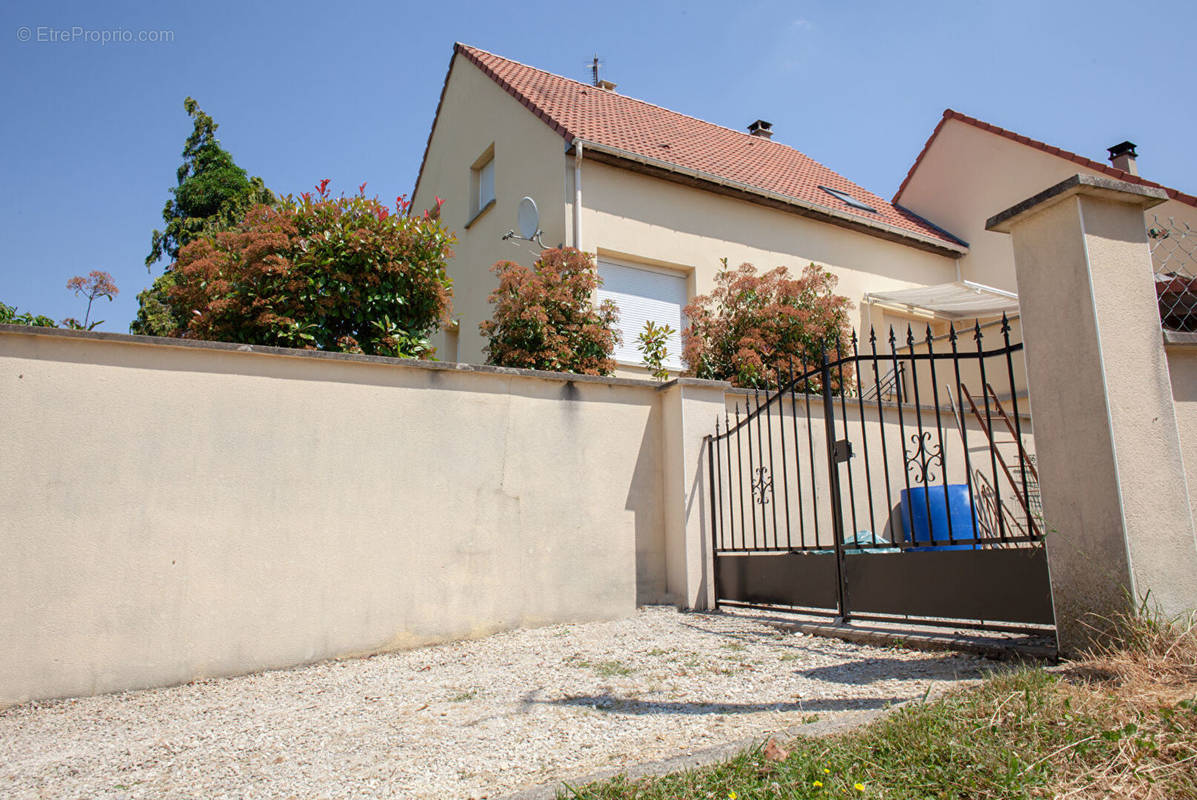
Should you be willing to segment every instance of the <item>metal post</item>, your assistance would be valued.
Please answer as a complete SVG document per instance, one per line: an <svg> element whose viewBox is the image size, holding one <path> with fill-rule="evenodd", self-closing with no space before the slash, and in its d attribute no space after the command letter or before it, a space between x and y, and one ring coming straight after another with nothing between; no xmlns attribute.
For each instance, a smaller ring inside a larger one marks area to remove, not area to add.
<svg viewBox="0 0 1197 800"><path fill-rule="evenodd" d="M845 579L843 540L843 525L840 487L836 449L834 409L831 391L831 372L825 351L822 357L822 382L825 424L832 526L837 574L837 599L840 621L845 623L850 620Z"/></svg>
<svg viewBox="0 0 1197 800"><path fill-rule="evenodd" d="M718 571L716 561L717 557L719 532L716 525L716 496L715 489L714 440L710 435L706 436L708 468L708 478L710 490L711 510L711 556L710 560L713 602L711 608L718 610L719 596Z"/></svg>

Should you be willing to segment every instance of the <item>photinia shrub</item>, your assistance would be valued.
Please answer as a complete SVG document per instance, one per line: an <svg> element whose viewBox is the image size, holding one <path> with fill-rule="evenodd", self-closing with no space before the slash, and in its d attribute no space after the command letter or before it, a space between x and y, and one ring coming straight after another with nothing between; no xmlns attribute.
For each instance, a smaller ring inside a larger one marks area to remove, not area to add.
<svg viewBox="0 0 1197 800"><path fill-rule="evenodd" d="M619 311L610 299L595 307L591 296L601 282L591 256L572 248L552 248L543 251L531 269L510 261L499 262L491 270L499 276L499 286L488 298L495 307L493 318L480 324L480 332L489 340L485 350L491 365L596 375L610 375L616 366L612 357L619 335L615 327Z"/></svg>
<svg viewBox="0 0 1197 800"><path fill-rule="evenodd" d="M354 197L330 197L326 179L311 193L252 208L234 229L205 236L183 247L172 269L175 284L168 295L174 317L187 323L173 334L190 338L419 358L431 355L429 338L450 312L451 286L445 267L455 240L440 221L440 204L421 215L407 215L409 205L401 195L393 209L364 195L365 183Z"/></svg>
<svg viewBox="0 0 1197 800"><path fill-rule="evenodd" d="M18 313L17 307L8 305L0 301L0 324L22 325L36 327L49 327L54 328L58 326L54 320L48 317L27 312Z"/></svg>
<svg viewBox="0 0 1197 800"><path fill-rule="evenodd" d="M777 369L787 375L792 362L794 374L819 366L825 348L834 360L836 348L847 343L851 330L848 313L852 306L847 298L833 293L838 279L831 273L810 263L798 278L791 277L786 267L778 267L761 275L750 263L731 270L725 258L711 294L698 296L684 309L690 324L684 332L683 360L697 378L728 380L741 387L772 385L777 379ZM838 389L839 377L836 373L834 388Z"/></svg>
<svg viewBox="0 0 1197 800"><path fill-rule="evenodd" d="M650 320L646 322L644 327L637 337L637 350L642 353L644 365L650 370L653 377L658 380L667 380L669 376L669 371L665 364L667 353L668 338L677 332L669 324L659 325Z"/></svg>

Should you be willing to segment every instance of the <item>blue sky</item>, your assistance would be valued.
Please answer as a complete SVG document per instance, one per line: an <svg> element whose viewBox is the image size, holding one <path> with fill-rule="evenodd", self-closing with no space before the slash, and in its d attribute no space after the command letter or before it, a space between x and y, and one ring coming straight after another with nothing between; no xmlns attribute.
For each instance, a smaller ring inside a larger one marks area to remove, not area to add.
<svg viewBox="0 0 1197 800"><path fill-rule="evenodd" d="M304 191L326 176L337 190L351 191L363 181L383 199L411 191L455 39L582 81L595 52L622 93L737 129L760 117L774 122L775 136L886 198L893 193L946 106L1100 160L1108 146L1128 138L1139 144L1141 174L1181 189L1197 192L1190 48L1197 7L1187 2L1158 2L1147 12L1114 2L718 2L562 2L280 3L72 3L8 2L0 12L3 175L0 301L53 317L82 316L83 303L64 288L68 278L95 268L112 272L122 292L117 301L99 308L104 330L124 331L136 312L136 294L156 277L143 266L190 127L181 102L190 94L220 123L219 137L240 164L280 193ZM45 42L50 30L77 27L87 31L171 31L172 41L156 43Z"/></svg>

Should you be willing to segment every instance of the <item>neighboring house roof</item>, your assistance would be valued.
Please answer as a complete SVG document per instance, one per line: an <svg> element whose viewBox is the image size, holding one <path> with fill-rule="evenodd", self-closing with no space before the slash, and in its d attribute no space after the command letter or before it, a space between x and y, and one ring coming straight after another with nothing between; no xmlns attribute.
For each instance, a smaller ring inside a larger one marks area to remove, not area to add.
<svg viewBox="0 0 1197 800"><path fill-rule="evenodd" d="M1084 167L1130 183L1160 188L1166 192L1170 198L1189 205L1197 207L1197 197L1143 178L1111 166L987 123L949 108L944 111L941 119L924 146L893 198L895 204L899 203L901 196L943 127L951 120L956 120L994 134L1073 162Z"/></svg>
<svg viewBox="0 0 1197 800"><path fill-rule="evenodd" d="M690 117L652 104L534 68L458 42L454 51L467 59L570 143L581 140L584 156L599 153L626 167L637 163L644 172L710 188L715 187L748 199L761 199L811 216L950 254L964 253L966 244L926 220L879 197L789 146ZM841 191L876 210L876 214L854 207L819 187Z"/></svg>

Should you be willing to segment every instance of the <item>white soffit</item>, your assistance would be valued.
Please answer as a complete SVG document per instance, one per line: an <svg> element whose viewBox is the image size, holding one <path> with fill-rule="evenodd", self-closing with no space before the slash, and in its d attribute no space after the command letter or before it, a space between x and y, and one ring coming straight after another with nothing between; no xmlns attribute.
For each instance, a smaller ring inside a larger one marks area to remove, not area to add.
<svg viewBox="0 0 1197 800"><path fill-rule="evenodd" d="M903 307L932 314L937 317L954 320L998 316L1004 313L1012 315L1020 312L1017 294L967 281L944 284L883 292L865 293L864 302Z"/></svg>

